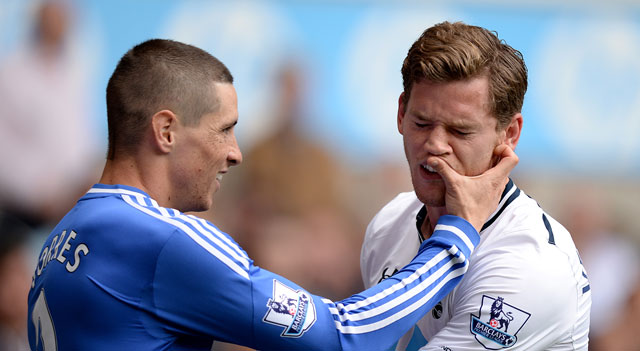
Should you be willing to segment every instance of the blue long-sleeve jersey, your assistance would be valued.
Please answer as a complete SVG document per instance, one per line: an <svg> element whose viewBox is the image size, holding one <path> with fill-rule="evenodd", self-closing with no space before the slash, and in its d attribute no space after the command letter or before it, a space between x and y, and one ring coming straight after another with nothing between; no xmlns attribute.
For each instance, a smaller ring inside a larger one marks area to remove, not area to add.
<svg viewBox="0 0 640 351"><path fill-rule="evenodd" d="M214 340L239 344L262 350L376 350L388 348L451 290L460 280L468 265L467 258L480 239L471 224L458 217L442 216L432 237L421 245L419 253L411 263L392 277L361 293L336 302L311 294L291 281L256 266L233 239L209 222L159 205L144 192L129 186L96 184L61 221L46 240L39 257L28 299L28 333L31 350L209 350Z"/></svg>

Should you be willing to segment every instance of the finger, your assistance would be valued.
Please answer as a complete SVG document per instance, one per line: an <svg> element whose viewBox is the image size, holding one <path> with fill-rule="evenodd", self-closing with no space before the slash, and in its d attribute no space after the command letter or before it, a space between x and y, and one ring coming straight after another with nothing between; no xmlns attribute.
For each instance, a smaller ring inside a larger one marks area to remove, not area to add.
<svg viewBox="0 0 640 351"><path fill-rule="evenodd" d="M493 154L496 156L501 157L505 156L504 154L508 152L508 150L506 150L511 148L507 145L503 143L504 144L500 144L494 148Z"/></svg>
<svg viewBox="0 0 640 351"><path fill-rule="evenodd" d="M508 145L503 143L495 147L494 151L494 155L501 157L507 157L514 156L515 154L514 150L509 146Z"/></svg>
<svg viewBox="0 0 640 351"><path fill-rule="evenodd" d="M504 144L501 144L494 149L494 153L499 157L498 163L492 168L488 170L484 174L490 174L498 178L506 177L513 169L519 161L519 159L512 148Z"/></svg>
<svg viewBox="0 0 640 351"><path fill-rule="evenodd" d="M437 157L431 157L427 160L427 164L431 167L444 179L445 185L449 185L455 181L456 177L461 177L458 173L445 162Z"/></svg>

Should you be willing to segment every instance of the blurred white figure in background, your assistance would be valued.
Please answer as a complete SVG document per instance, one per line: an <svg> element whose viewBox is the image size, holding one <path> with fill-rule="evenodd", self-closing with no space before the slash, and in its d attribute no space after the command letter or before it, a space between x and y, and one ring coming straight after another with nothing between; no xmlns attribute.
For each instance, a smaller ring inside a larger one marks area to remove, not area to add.
<svg viewBox="0 0 640 351"><path fill-rule="evenodd" d="M96 137L88 131L96 130L91 121L88 106L86 76L76 61L68 43L71 10L69 2L55 1L45 1L39 4L34 15L34 22L30 40L7 58L0 67L0 121L2 125L0 132L0 206L30 224L37 226L57 221L73 204L80 193L84 192L93 181L91 176L97 179L98 159Z"/></svg>
<svg viewBox="0 0 640 351"><path fill-rule="evenodd" d="M568 189L565 197L569 201L563 206L565 213L565 222L573 237L588 275L592 290L592 301L590 335L591 343L590 350L640 350L640 341L637 341L637 330L624 321L626 315L635 314L632 300L634 295L640 295L640 253L636 244L626 236L616 232L612 216L613 211L603 192L599 192L598 188L587 184L577 184ZM635 321L636 328L640 328L640 321ZM618 346L612 346L614 341ZM637 320L637 316L630 320Z"/></svg>

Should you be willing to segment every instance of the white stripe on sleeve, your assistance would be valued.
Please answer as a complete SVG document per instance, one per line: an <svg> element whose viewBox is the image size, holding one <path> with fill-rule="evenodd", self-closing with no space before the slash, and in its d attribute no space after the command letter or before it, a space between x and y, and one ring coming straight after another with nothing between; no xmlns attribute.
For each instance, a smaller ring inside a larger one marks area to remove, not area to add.
<svg viewBox="0 0 640 351"><path fill-rule="evenodd" d="M437 271L430 275L423 281L405 293L379 306L358 313L350 312L347 314L337 314L338 318L343 322L347 321L357 321L373 317L380 315L396 307L419 294L427 290L429 286L433 284L438 279L455 273L459 268L448 273L447 272L457 263L453 259L440 267ZM437 291L437 289L429 292L432 297ZM341 304L337 304L336 306L344 311ZM440 282L436 286L441 287ZM452 277L454 278L461 274L459 274ZM447 278L444 279L448 281Z"/></svg>
<svg viewBox="0 0 640 351"><path fill-rule="evenodd" d="M452 271L440 282L431 290L418 300L412 304L385 318L374 322L355 325L343 325L343 321L351 321L350 315L346 315L342 319L336 308L329 307L330 311L340 319L334 321L337 329L344 334L359 334L366 333L378 330L387 326L414 312L422 306L429 300L446 284L450 281L464 274L468 268L468 264L465 264L464 266ZM322 300L329 305L333 304L330 300L324 299Z"/></svg>
<svg viewBox="0 0 640 351"><path fill-rule="evenodd" d="M445 250L443 250L432 258L422 266L420 267L412 274L382 291L372 296L360 301L345 306L341 304L336 305L342 312L349 312L375 303L383 299L404 288L416 280L420 278L421 275L437 265L437 263L449 257L449 253ZM437 279L434 275L433 280ZM427 279L433 278L431 276Z"/></svg>
<svg viewBox="0 0 640 351"><path fill-rule="evenodd" d="M475 246L468 237L462 230L455 226L449 225L437 224L434 229L434 232L440 230L442 230L450 232L454 234L460 238L468 248L472 251L475 249Z"/></svg>

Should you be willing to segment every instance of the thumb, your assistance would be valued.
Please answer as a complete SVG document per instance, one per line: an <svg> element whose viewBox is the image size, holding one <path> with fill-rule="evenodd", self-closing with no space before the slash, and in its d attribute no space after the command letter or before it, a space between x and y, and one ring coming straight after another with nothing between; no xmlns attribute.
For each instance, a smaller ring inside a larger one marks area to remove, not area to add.
<svg viewBox="0 0 640 351"><path fill-rule="evenodd" d="M447 187L451 184L455 182L455 181L460 175L451 167L444 161L436 157L431 157L427 159L427 164L437 172L443 179Z"/></svg>
<svg viewBox="0 0 640 351"><path fill-rule="evenodd" d="M486 175L499 179L506 178L516 165L519 161L519 159L512 148L504 144L502 144L497 146L494 150L494 154L498 157L499 161L496 165L485 172L485 176Z"/></svg>

